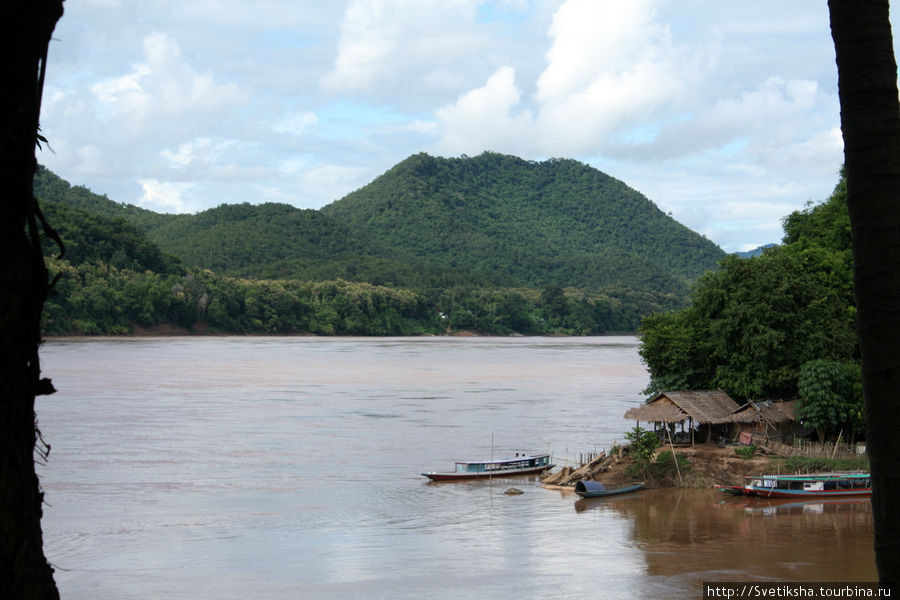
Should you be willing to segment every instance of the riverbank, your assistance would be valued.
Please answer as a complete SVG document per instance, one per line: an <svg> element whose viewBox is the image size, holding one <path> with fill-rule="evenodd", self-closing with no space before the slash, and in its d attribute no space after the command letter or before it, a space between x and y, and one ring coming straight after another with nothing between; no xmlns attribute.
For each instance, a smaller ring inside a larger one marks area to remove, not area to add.
<svg viewBox="0 0 900 600"><path fill-rule="evenodd" d="M663 459L664 465L658 467L660 454L673 452L672 448L660 448L657 456L643 472L635 473L638 469L635 461L623 449L612 455L600 457L594 461L578 469L564 468L544 478L541 482L547 487L563 490L573 489L576 481L585 479L600 481L610 488L620 487L636 480L645 480L647 488L667 488L672 487L704 489L717 485L731 485L740 483L745 476L775 473L795 472L784 457L759 453L749 458L739 455L733 446L719 447L715 445L697 445L673 448L678 462ZM810 470L819 470L815 466Z"/></svg>

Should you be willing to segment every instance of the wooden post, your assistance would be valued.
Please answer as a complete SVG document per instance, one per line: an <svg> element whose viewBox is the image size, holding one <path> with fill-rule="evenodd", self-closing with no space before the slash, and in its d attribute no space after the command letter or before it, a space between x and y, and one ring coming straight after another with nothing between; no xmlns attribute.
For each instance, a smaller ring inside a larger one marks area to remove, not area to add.
<svg viewBox="0 0 900 600"><path fill-rule="evenodd" d="M676 454L674 445L671 434L667 426L666 431L669 436L670 446L672 453L673 460L675 464L677 473L678 473L680 483L681 483L683 487L683 480L677 460L677 456Z"/></svg>

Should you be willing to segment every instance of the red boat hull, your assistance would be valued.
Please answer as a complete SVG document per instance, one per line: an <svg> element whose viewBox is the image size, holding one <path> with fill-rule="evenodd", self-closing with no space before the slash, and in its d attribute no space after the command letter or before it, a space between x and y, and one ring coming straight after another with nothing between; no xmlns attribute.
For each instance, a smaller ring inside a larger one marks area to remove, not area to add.
<svg viewBox="0 0 900 600"><path fill-rule="evenodd" d="M816 498L818 499L854 497L862 497L871 496L872 492L872 488L865 488L849 490L830 490L814 491L792 490L755 488L753 489L746 489L744 493L748 495L766 498Z"/></svg>

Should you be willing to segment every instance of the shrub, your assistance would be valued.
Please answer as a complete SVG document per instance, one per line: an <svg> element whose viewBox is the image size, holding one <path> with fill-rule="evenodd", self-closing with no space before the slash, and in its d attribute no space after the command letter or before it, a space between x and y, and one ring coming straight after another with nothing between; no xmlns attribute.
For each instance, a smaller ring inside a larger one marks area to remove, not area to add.
<svg viewBox="0 0 900 600"><path fill-rule="evenodd" d="M685 456L674 454L670 451L663 451L658 454L654 460L647 460L635 459L635 463L625 468L625 474L634 479L643 480L649 487L663 487L681 484L684 474L688 472L692 466L690 462Z"/></svg>
<svg viewBox="0 0 900 600"><path fill-rule="evenodd" d="M751 445L745 447L735 448L735 453L742 458L746 460L752 458L756 453L759 448L755 445Z"/></svg>
<svg viewBox="0 0 900 600"><path fill-rule="evenodd" d="M630 442L629 454L637 460L649 461L659 444L658 436L653 431L645 430L638 426L630 431L625 433L625 438Z"/></svg>

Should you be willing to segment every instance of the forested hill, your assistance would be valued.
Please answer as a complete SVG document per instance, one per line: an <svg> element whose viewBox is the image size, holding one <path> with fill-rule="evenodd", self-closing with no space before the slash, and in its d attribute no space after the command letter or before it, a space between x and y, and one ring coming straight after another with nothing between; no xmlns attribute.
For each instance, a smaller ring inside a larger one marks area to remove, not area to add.
<svg viewBox="0 0 900 600"><path fill-rule="evenodd" d="M716 245L665 215L650 200L621 182L575 160L527 161L506 155L486 153L474 158L443 159L421 154L410 157L360 189L318 211L273 204L224 205L193 215L165 215L109 200L82 187L73 187L43 168L35 179L36 195L45 202L59 202L109 217L121 217L141 229L163 252L180 258L186 266L210 269L222 275L322 281L340 279L419 289L464 285L543 288L549 285L595 290L628 289L686 298L688 283L716 265L724 253Z"/></svg>
<svg viewBox="0 0 900 600"><path fill-rule="evenodd" d="M44 308L43 331L48 335L115 334L164 328L225 333L310 333L328 335L409 335L474 331L490 334L591 334L635 331L642 317L687 305L688 283L724 255L716 246L662 214L650 201L618 181L575 161L555 160L537 163L489 153L475 158L443 159L420 154L407 159L368 185L321 210L301 210L285 204L227 204L193 215L161 214L114 201L68 183L42 167L34 178L35 192L50 223L59 231L68 249L63 259L49 242L45 248L49 269L59 279Z"/></svg>
<svg viewBox="0 0 900 600"><path fill-rule="evenodd" d="M497 282L543 286L551 284L576 287L597 288L618 285L648 290L683 292L684 284L713 268L724 255L722 249L663 213L651 201L622 182L577 161L560 159L537 162L486 152L480 156L445 159L418 153L403 161L366 186L323 208L322 212L358 232L367 247L396 248L426 262L463 270Z"/></svg>

